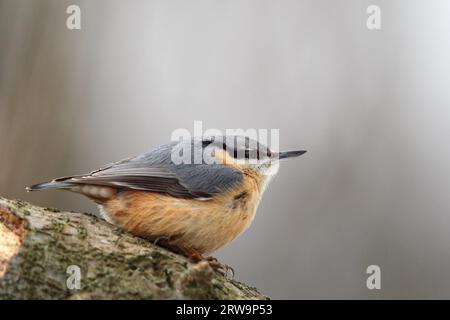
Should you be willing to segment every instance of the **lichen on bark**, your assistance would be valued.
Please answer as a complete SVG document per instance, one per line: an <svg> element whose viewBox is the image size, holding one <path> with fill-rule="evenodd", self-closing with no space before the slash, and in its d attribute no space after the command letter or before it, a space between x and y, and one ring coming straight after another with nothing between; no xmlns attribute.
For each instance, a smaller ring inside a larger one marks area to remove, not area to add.
<svg viewBox="0 0 450 320"><path fill-rule="evenodd" d="M0 198L0 299L268 299L255 289L233 280L228 279L214 272L207 263L192 263L184 257L173 253L142 239L131 235L92 215L38 207L24 202ZM80 289L69 289L67 283L69 266L77 266L81 272Z"/></svg>

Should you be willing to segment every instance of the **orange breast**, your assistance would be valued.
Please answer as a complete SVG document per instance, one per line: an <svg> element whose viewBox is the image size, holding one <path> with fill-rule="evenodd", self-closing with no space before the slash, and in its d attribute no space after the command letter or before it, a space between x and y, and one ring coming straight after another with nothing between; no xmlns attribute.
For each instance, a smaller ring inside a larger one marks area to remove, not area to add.
<svg viewBox="0 0 450 320"><path fill-rule="evenodd" d="M134 191L127 191L119 193L114 198L103 205L107 220L122 227L130 233L153 240L162 237L169 238L172 245L196 250L201 253L210 253L229 243L249 227L254 217L260 198L260 182L251 177L245 177L242 186L230 192L216 196L211 200L182 199L150 192Z"/></svg>

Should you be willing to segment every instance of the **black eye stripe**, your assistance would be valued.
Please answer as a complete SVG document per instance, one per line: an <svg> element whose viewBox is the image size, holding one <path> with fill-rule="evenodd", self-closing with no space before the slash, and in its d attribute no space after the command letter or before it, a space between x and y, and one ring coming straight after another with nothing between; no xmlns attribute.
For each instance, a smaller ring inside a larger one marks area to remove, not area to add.
<svg viewBox="0 0 450 320"><path fill-rule="evenodd" d="M225 139L215 139L211 140L206 138L202 143L203 147L206 147L212 144L217 147L221 148L228 153L228 154L236 159L254 159L254 158L259 160L271 155L270 149L265 146L258 143L255 144L254 149L253 147L252 140L246 138L245 141L241 141L244 145L239 146L238 140L235 136L232 141Z"/></svg>
<svg viewBox="0 0 450 320"><path fill-rule="evenodd" d="M205 148L210 145L213 141L211 140L203 140L202 143L202 147Z"/></svg>

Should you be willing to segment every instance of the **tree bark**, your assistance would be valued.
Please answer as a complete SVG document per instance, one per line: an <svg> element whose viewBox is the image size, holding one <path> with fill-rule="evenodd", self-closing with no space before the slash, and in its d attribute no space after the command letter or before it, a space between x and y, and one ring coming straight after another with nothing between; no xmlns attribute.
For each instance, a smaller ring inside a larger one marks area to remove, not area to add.
<svg viewBox="0 0 450 320"><path fill-rule="evenodd" d="M214 272L207 263L193 264L184 257L170 252L143 239L135 237L92 215L70 212L64 212L54 209L38 207L24 202L0 198L0 299L268 299L255 289L233 280L228 279Z"/></svg>

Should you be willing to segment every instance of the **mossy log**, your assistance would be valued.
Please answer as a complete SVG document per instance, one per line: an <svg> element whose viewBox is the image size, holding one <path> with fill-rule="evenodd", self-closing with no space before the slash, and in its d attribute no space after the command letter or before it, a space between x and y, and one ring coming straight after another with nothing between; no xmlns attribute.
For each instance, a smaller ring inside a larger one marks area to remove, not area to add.
<svg viewBox="0 0 450 320"><path fill-rule="evenodd" d="M268 299L255 289L233 280L228 279L212 270L207 263L193 264L184 257L170 252L147 241L129 234L92 215L41 208L24 202L0 198L0 299Z"/></svg>

